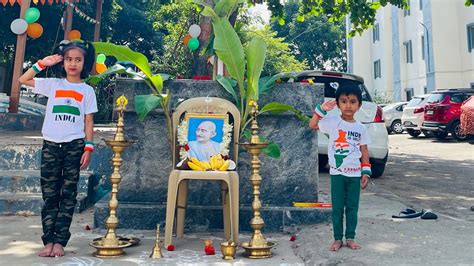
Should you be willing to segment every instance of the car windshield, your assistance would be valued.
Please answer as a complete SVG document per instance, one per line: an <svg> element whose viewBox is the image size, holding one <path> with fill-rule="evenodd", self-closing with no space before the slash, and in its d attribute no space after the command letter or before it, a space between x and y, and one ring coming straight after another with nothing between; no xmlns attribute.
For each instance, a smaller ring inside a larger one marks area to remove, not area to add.
<svg viewBox="0 0 474 266"><path fill-rule="evenodd" d="M413 98L408 102L407 107L413 107L418 105L424 100L421 98L415 97L417 98Z"/></svg>
<svg viewBox="0 0 474 266"><path fill-rule="evenodd" d="M445 97L447 95L440 93L435 93L431 94L428 98L427 104L428 103L438 103L442 101Z"/></svg>
<svg viewBox="0 0 474 266"><path fill-rule="evenodd" d="M364 84L358 81L354 80L332 77L317 76L312 80L316 83L324 83L325 87L325 97L331 98L335 98L335 93L337 88L342 87L353 87L353 86L357 87L361 90L362 94L362 100L372 102L371 96L370 95L364 85Z"/></svg>

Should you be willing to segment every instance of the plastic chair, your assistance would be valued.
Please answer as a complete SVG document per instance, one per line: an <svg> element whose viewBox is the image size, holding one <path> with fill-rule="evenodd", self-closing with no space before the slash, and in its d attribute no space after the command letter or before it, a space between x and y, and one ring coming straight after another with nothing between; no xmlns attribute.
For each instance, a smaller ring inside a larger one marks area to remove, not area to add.
<svg viewBox="0 0 474 266"><path fill-rule="evenodd" d="M202 171L182 170L174 169L170 174L168 182L168 188L165 233L165 248L172 244L172 237L175 214L176 211L176 237L182 237L184 232L184 226L188 186L189 179L198 180L220 180L221 184L225 237L238 243L239 209L239 177L237 171ZM233 138L229 145L233 147L231 159L237 163L238 157L238 145L240 125L240 113L234 104L224 99L212 97L200 97L190 99L183 102L178 106L172 117L173 129L173 166L175 167L179 159L176 133L181 118L186 112L190 113L211 114L229 114L233 119Z"/></svg>

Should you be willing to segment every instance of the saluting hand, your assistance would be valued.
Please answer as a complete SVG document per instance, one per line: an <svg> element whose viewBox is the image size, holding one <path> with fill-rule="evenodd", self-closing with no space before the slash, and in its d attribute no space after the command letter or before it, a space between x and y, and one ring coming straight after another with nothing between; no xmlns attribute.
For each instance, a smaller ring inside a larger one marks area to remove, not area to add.
<svg viewBox="0 0 474 266"><path fill-rule="evenodd" d="M321 108L325 111L331 111L337 104L336 100L330 100L328 101L327 101L322 104L321 103Z"/></svg>
<svg viewBox="0 0 474 266"><path fill-rule="evenodd" d="M52 66L62 61L63 61L63 56L56 54L52 55L47 56L41 60L41 63L45 66Z"/></svg>

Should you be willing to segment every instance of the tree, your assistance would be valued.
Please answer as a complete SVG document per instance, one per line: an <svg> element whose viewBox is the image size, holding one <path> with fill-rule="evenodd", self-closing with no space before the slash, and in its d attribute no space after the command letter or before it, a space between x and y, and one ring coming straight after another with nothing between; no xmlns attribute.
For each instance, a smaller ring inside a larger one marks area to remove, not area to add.
<svg viewBox="0 0 474 266"><path fill-rule="evenodd" d="M285 25L280 25L277 20L271 23L272 29L278 32L278 37L283 37L289 44L294 56L301 61L307 61L311 69L329 69L341 71L346 71L346 59L345 52L346 42L345 23L342 21L337 21L330 23L325 15L315 16L307 18L301 21L301 17L298 17L298 3L289 3L284 6L284 14L287 20Z"/></svg>
<svg viewBox="0 0 474 266"><path fill-rule="evenodd" d="M277 37L277 32L271 30L269 26L266 26L260 30L253 27L248 28L248 30L242 33L245 42L244 47L254 37L261 37L267 45L267 49L266 58L262 73L262 76L270 76L281 72L300 71L308 68L307 60L297 60L293 54L292 56L290 47L288 43L284 42L284 38Z"/></svg>
<svg viewBox="0 0 474 266"><path fill-rule="evenodd" d="M155 53L153 57L152 67L162 72L177 76L187 77L191 77L193 68L193 61L197 55L192 54L183 42L183 38L187 35L190 25L199 23L199 14L196 10L194 4L189 1L184 1L161 6L159 10L149 11L150 20L154 21L153 25L154 29L166 33L163 39L163 47L162 56L159 56Z"/></svg>
<svg viewBox="0 0 474 266"><path fill-rule="evenodd" d="M355 0L335 0L331 1L323 0L303 0L298 2L298 14L297 16L300 21L313 16L326 15L329 22L338 21L343 21L348 16L349 16L351 24L350 36L355 36L356 33L361 34L365 30L369 28L374 24L376 12L379 8L390 4L402 8L406 8L408 5L408 0L381 0L377 1ZM278 0L267 0L269 9L272 13L272 17L278 21L281 25L285 24L286 18L284 12L284 5ZM466 0L470 2L474 0Z"/></svg>

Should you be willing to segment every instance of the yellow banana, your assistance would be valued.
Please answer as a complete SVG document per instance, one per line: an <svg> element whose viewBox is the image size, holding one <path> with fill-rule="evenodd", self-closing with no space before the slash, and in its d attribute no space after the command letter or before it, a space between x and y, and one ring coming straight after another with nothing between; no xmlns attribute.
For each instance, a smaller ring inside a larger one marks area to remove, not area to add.
<svg viewBox="0 0 474 266"><path fill-rule="evenodd" d="M198 166L202 169L205 170L207 169L207 165L203 164L203 162L194 157L193 157L189 160L193 163Z"/></svg>
<svg viewBox="0 0 474 266"><path fill-rule="evenodd" d="M204 169L200 166L190 161L187 162L187 163L189 167L193 170L200 171L205 171L205 169Z"/></svg>
<svg viewBox="0 0 474 266"><path fill-rule="evenodd" d="M216 168L216 157L214 156L212 156L209 161L212 171L213 170L217 169Z"/></svg>
<svg viewBox="0 0 474 266"><path fill-rule="evenodd" d="M227 161L224 161L220 168L217 170L222 171L226 171L228 168L230 164L230 160L225 160Z"/></svg>
<svg viewBox="0 0 474 266"><path fill-rule="evenodd" d="M211 169L211 166L209 162L205 161L200 161L202 165L203 165L206 170L209 169Z"/></svg>

